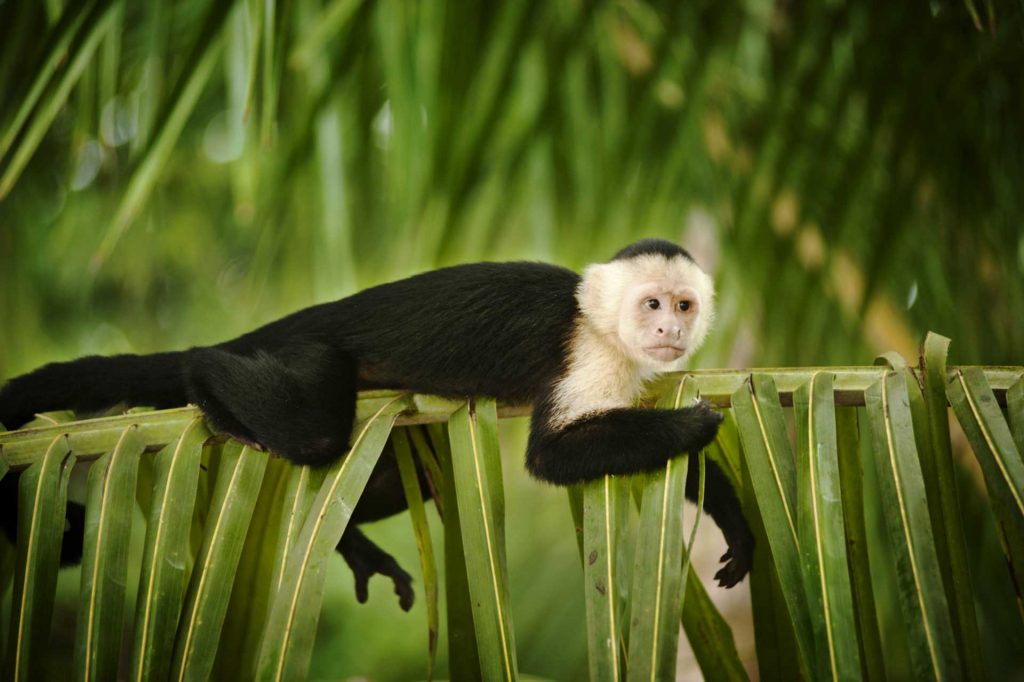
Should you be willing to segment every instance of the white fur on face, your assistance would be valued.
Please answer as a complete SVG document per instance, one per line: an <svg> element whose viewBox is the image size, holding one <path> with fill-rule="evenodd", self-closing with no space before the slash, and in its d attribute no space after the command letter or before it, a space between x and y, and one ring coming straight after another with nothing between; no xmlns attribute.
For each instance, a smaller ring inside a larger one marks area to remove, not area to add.
<svg viewBox="0 0 1024 682"><path fill-rule="evenodd" d="M618 343L623 353L643 364L647 359L643 351L644 323L642 305L644 298L660 295L678 300L689 299L695 303L695 310L682 325L685 338L681 339L687 350L681 361L687 357L703 343L714 316L714 288L710 277L694 263L681 255L668 259L660 255L646 254L632 259L592 265L585 270L577 294L583 316L598 335ZM674 361L671 367L659 367L655 362L651 368L660 372L673 370L678 363Z"/></svg>
<svg viewBox="0 0 1024 682"><path fill-rule="evenodd" d="M670 258L655 254L647 254L628 259L592 265L586 268L576 295L582 314L573 337L567 371L555 387L552 427L559 428L585 415L632 405L642 391L646 381L662 373L681 369L684 362L704 341L714 316L714 290L711 278L693 262L682 256ZM680 301L689 302L690 310L683 313L678 307ZM654 310L646 303L651 299L660 301Z"/></svg>

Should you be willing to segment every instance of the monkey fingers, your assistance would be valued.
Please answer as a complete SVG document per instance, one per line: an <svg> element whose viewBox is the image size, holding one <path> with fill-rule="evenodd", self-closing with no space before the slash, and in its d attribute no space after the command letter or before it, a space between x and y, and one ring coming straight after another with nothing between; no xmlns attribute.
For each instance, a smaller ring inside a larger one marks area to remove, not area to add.
<svg viewBox="0 0 1024 682"><path fill-rule="evenodd" d="M716 572L715 577L720 587L730 588L739 583L751 569L751 557L749 553L744 553L743 557L734 557L730 550L725 553L721 560L726 562L724 566Z"/></svg>

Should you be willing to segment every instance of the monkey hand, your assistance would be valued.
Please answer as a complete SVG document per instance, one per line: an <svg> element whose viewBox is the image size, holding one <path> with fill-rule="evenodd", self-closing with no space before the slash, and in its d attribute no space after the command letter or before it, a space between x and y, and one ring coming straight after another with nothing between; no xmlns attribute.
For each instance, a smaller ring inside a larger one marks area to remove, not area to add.
<svg viewBox="0 0 1024 682"><path fill-rule="evenodd" d="M705 447L715 440L720 425L724 419L724 414L713 409L710 403L706 400L700 400L686 411L686 420L693 425L695 438L695 452Z"/></svg>

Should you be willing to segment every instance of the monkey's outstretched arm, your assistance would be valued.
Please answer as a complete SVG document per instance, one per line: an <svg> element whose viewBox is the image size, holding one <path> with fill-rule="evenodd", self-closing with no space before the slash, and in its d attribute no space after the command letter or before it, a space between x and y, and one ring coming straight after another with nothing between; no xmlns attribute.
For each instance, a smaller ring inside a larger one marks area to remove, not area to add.
<svg viewBox="0 0 1024 682"><path fill-rule="evenodd" d="M561 486L597 479L607 474L628 474L659 469L670 459L683 453L699 451L714 439L723 417L704 402L688 408L665 410L626 408L614 409L583 417L561 428L551 429L549 407L541 401L534 414L527 452L527 466L535 477Z"/></svg>
<svg viewBox="0 0 1024 682"><path fill-rule="evenodd" d="M597 479L607 474L629 474L660 469L668 459L683 453L696 453L714 439L722 417L703 402L689 408L669 410L639 409L614 409L583 418L560 429L550 429L550 412L546 402L541 401L535 413L527 454L527 465L533 476L560 485L564 485ZM715 576L723 587L731 587L740 581L751 569L754 538L746 522L738 499L727 477L713 461L706 460L704 508L720 528L729 548L721 560L726 563ZM693 455L689 458L686 497L696 502L699 492L699 459Z"/></svg>

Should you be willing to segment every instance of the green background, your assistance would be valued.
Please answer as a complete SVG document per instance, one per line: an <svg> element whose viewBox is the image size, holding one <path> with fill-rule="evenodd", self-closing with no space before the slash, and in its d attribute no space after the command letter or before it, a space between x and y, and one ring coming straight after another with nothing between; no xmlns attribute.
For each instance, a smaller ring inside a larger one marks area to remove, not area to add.
<svg viewBox="0 0 1024 682"><path fill-rule="evenodd" d="M1022 363L1024 344L1024 10L1019 3L929 2L565 2L372 1L73 3L0 4L0 379L88 353L149 352L217 342L305 306L440 265L477 260L537 259L577 268L645 235L675 239L716 275L719 320L694 367L869 364L877 351L896 349L915 361L917 343L929 329L953 338L952 363ZM523 419L503 425L512 603L522 672L570 680L586 669L580 574L564 492L529 481L521 467ZM350 574L338 557L330 575L314 670L316 676L403 679L425 675L426 626L422 601L406 616L379 577L366 607L353 603ZM983 633L1003 671L1022 670L1010 644L998 640L1008 585L978 584ZM419 567L407 517L371 526L369 533L416 575ZM1003 577L990 519L977 505L976 571ZM81 10L82 24L63 48L54 39ZM966 490L980 490L973 460L964 458ZM73 637L73 614L62 613L56 633ZM68 591L78 586L75 570L61 574ZM898 638L897 613L881 615ZM52 78L45 65L55 54L62 57ZM28 99L39 78L45 85L39 100Z"/></svg>

